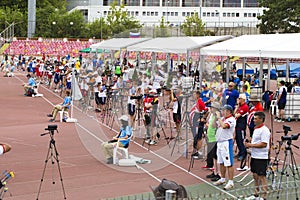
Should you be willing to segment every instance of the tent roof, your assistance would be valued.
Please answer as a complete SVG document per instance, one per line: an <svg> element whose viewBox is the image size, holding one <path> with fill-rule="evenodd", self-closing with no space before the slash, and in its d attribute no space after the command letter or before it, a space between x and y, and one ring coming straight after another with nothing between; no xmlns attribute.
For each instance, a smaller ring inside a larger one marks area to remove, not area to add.
<svg viewBox="0 0 300 200"><path fill-rule="evenodd" d="M145 41L149 40L151 38L112 38L114 39L105 40L99 43L93 44L89 47L93 50L97 49L114 50L120 50L121 48L125 48L131 45L132 45Z"/></svg>
<svg viewBox="0 0 300 200"><path fill-rule="evenodd" d="M189 50L197 49L214 43L226 40L232 38L232 36L227 35L229 36L214 36L192 37L169 37L157 38L150 40L130 46L128 46L127 50L130 51L157 52L172 53L186 53L188 49Z"/></svg>
<svg viewBox="0 0 300 200"><path fill-rule="evenodd" d="M290 71L294 71L293 70L299 71L300 69L300 63L289 63L288 62ZM286 70L286 64L282 64L284 65L277 66L277 70Z"/></svg>
<svg viewBox="0 0 300 200"><path fill-rule="evenodd" d="M300 58L300 33L296 33L292 34L279 34L257 35L245 35L238 37L216 44L203 48L199 51L201 55L210 55L229 56L252 57L259 57L294 58Z"/></svg>

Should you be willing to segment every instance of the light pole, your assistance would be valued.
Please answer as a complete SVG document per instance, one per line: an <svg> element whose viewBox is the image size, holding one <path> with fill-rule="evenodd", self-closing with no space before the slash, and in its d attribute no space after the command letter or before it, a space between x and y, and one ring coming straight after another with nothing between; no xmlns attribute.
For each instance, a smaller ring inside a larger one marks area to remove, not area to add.
<svg viewBox="0 0 300 200"><path fill-rule="evenodd" d="M168 19L169 14L168 9L170 1L168 0L167 1L167 14L166 12L167 15L166 20L167 18L166 22L167 20L167 24L169 24Z"/></svg>
<svg viewBox="0 0 300 200"><path fill-rule="evenodd" d="M218 10L214 10L216 11L216 15L218 18L218 30L217 28L218 32L218 35L221 35L220 26L220 12Z"/></svg>
<svg viewBox="0 0 300 200"><path fill-rule="evenodd" d="M100 14L100 38L102 41L102 13L99 11L96 12Z"/></svg>

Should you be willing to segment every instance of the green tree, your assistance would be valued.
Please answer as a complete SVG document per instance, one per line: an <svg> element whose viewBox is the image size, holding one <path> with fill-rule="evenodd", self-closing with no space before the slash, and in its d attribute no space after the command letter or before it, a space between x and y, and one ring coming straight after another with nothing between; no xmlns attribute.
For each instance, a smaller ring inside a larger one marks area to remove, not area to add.
<svg viewBox="0 0 300 200"><path fill-rule="evenodd" d="M165 20L164 16L162 16L160 21L158 22L160 22L159 26L156 26L155 29L155 36L153 37L169 37L171 35L170 30L168 26L168 22Z"/></svg>
<svg viewBox="0 0 300 200"><path fill-rule="evenodd" d="M202 21L197 14L194 14L190 16L187 16L183 24L182 25L182 29L184 34L188 36L198 36L211 35L210 32L205 31L205 25Z"/></svg>
<svg viewBox="0 0 300 200"><path fill-rule="evenodd" d="M273 33L298 33L300 30L299 25L300 27L300 7L299 0L258 0L260 6L266 8L263 12L263 15L257 17L262 21L260 22L262 23L258 24L258 28L260 28L260 32L264 34Z"/></svg>
<svg viewBox="0 0 300 200"><path fill-rule="evenodd" d="M116 1L114 1L111 5L110 9L111 13L111 14L108 15L106 19L106 23L108 27L107 37L115 35L125 31L128 30L139 28L141 27L141 25L138 20L137 21L134 17L130 16L127 15L127 10L126 10L124 5L122 4L119 6L118 6Z"/></svg>

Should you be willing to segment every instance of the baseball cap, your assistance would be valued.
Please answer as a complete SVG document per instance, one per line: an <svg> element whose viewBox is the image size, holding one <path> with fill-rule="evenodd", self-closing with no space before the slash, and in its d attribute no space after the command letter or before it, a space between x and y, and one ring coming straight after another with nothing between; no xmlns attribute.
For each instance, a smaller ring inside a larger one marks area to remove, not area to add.
<svg viewBox="0 0 300 200"><path fill-rule="evenodd" d="M239 98L242 99L246 100L246 96L243 92L243 94L241 94L240 93Z"/></svg>
<svg viewBox="0 0 300 200"><path fill-rule="evenodd" d="M127 115L122 115L119 119L119 120L128 121L129 119Z"/></svg>
<svg viewBox="0 0 300 200"><path fill-rule="evenodd" d="M255 101L260 102L261 101L259 97L256 95L251 95L249 99L249 101Z"/></svg>
<svg viewBox="0 0 300 200"><path fill-rule="evenodd" d="M214 108L218 109L218 111L221 107L219 102L212 102L211 107Z"/></svg>
<svg viewBox="0 0 300 200"><path fill-rule="evenodd" d="M222 109L223 110L228 110L232 112L233 112L233 110L232 106L231 106L227 104L223 106Z"/></svg>

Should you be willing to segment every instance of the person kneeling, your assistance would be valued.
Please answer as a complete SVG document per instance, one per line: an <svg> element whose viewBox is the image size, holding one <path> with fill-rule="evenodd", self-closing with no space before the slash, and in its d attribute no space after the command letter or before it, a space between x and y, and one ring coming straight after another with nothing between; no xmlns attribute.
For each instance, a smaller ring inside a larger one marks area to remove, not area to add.
<svg viewBox="0 0 300 200"><path fill-rule="evenodd" d="M122 115L119 119L121 123L121 126L119 134L113 137L112 140L105 142L102 143L102 149L107 160L107 164L113 164L113 149L115 145L119 145L121 147L127 148L129 144L130 138L132 134L132 130L130 126L129 125L129 119L127 115Z"/></svg>
<svg viewBox="0 0 300 200"><path fill-rule="evenodd" d="M47 115L49 117L50 117L52 118L48 121L50 122L54 122L58 111L68 111L68 108L69 110L71 104L71 100L70 91L66 91L66 95L63 102L60 104L55 105L52 111L52 113Z"/></svg>

